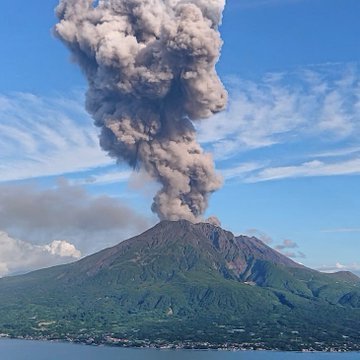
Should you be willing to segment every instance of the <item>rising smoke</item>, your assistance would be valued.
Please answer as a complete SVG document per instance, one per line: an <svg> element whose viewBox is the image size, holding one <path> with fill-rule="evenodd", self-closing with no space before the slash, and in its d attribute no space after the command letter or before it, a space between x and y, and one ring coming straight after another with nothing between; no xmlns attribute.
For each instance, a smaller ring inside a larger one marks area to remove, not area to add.
<svg viewBox="0 0 360 360"><path fill-rule="evenodd" d="M196 140L196 134L192 121L205 118L224 109L227 101L227 94L215 70L222 43L218 29L226 0L61 0L56 10L59 21L55 28L55 33L70 49L74 60L80 65L86 76L89 84L86 105L97 126L101 127L100 143L103 149L119 161L125 160L131 167L143 169L163 186L154 199L152 209L161 219L198 221L207 208L209 195L221 186L221 180L215 171L212 156L203 151Z"/></svg>

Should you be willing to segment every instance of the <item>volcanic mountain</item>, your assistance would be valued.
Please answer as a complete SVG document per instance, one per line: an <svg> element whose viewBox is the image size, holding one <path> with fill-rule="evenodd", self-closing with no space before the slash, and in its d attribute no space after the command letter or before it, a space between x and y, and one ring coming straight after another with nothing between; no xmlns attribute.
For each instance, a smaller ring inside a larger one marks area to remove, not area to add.
<svg viewBox="0 0 360 360"><path fill-rule="evenodd" d="M360 318L360 279L350 273L324 274L305 267L280 254L254 237L237 236L214 225L202 223L194 224L187 221L164 221L140 235L74 263L37 271L24 275L0 279L0 332L14 337L50 338L123 344L184 344L200 346L220 346L231 343L239 346L287 349L319 348L332 347L344 349L354 349L359 346Z"/></svg>

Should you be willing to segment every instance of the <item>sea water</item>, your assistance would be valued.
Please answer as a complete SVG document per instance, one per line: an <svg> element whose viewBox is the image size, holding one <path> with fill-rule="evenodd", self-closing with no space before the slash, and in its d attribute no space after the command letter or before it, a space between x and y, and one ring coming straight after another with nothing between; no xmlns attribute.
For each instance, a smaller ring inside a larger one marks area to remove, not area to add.
<svg viewBox="0 0 360 360"><path fill-rule="evenodd" d="M276 360L360 360L360 353L309 353L258 351L218 351L196 350L166 350L144 349L135 349L98 346L77 345L68 343L63 343L43 341L11 340L0 340L0 359L3 360Z"/></svg>

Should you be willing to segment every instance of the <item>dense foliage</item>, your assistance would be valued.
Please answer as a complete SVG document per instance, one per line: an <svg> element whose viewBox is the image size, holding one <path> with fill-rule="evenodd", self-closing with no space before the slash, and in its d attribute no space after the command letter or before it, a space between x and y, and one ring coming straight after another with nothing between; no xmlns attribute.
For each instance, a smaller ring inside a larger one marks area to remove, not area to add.
<svg viewBox="0 0 360 360"><path fill-rule="evenodd" d="M296 264L272 250L255 238L237 238L219 228L206 224L193 225L186 222L166 222L133 239L74 263L34 272L26 275L0 279L0 333L16 337L50 338L124 345L165 344L176 344L183 346L214 347L232 344L238 347L273 348L294 350L305 349L360 349L360 279L348 273L323 274Z"/></svg>

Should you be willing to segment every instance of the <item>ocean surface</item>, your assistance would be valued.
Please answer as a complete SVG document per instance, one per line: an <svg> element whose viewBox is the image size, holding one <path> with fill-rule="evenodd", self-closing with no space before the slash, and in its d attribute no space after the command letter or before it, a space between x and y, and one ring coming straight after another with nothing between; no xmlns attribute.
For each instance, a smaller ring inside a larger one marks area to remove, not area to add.
<svg viewBox="0 0 360 360"><path fill-rule="evenodd" d="M347 360L360 360L360 353L296 353L276 352L260 351L256 352L246 351L211 351L189 350L166 350L144 349L132 349L116 348L101 346L93 346L79 345L64 343L33 341L19 340L9 340L0 340L0 359L3 360L276 360Z"/></svg>

